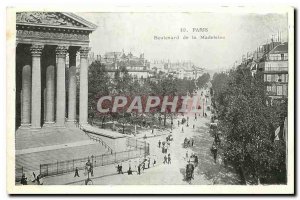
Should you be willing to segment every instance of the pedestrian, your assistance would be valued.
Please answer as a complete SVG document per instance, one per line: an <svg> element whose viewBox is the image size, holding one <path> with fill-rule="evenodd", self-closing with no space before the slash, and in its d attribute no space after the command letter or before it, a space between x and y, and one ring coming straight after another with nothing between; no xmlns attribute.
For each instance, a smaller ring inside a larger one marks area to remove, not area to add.
<svg viewBox="0 0 300 200"><path fill-rule="evenodd" d="M33 171L32 177L33 175L32 182L34 182L36 181L36 175Z"/></svg>
<svg viewBox="0 0 300 200"><path fill-rule="evenodd" d="M195 155L194 160L195 166L199 165L198 164L198 157L199 156Z"/></svg>
<svg viewBox="0 0 300 200"><path fill-rule="evenodd" d="M197 120L197 114L195 112L195 120Z"/></svg>
<svg viewBox="0 0 300 200"><path fill-rule="evenodd" d="M189 127L188 121L186 126Z"/></svg>
<svg viewBox="0 0 300 200"><path fill-rule="evenodd" d="M192 147L194 144L194 139L192 138L191 143Z"/></svg>
<svg viewBox="0 0 300 200"><path fill-rule="evenodd" d="M21 181L20 181L22 185L27 185L27 176L26 178L25 173L23 173L21 179Z"/></svg>
<svg viewBox="0 0 300 200"><path fill-rule="evenodd" d="M160 139L158 143L159 149L161 145L161 143Z"/></svg>
<svg viewBox="0 0 300 200"><path fill-rule="evenodd" d="M119 167L119 174L123 174L122 167L122 162Z"/></svg>
<svg viewBox="0 0 300 200"><path fill-rule="evenodd" d="M178 128L180 124L179 120L178 119L177 123L178 121Z"/></svg>
<svg viewBox="0 0 300 200"><path fill-rule="evenodd" d="M117 167L118 174L121 174L121 165L119 163Z"/></svg>
<svg viewBox="0 0 300 200"><path fill-rule="evenodd" d="M151 164L150 160L150 156L148 159L148 170L150 167L150 162Z"/></svg>
<svg viewBox="0 0 300 200"><path fill-rule="evenodd" d="M131 166L129 166L128 172L127 170L128 175L132 175L132 173Z"/></svg>
<svg viewBox="0 0 300 200"><path fill-rule="evenodd" d="M166 164L167 162L167 156L165 154L163 164Z"/></svg>
<svg viewBox="0 0 300 200"><path fill-rule="evenodd" d="M154 128L152 128L152 134L154 134Z"/></svg>
<svg viewBox="0 0 300 200"><path fill-rule="evenodd" d="M91 176L95 176L93 174L93 165L92 163L90 168Z"/></svg>
<svg viewBox="0 0 300 200"><path fill-rule="evenodd" d="M145 162L144 160L142 168L144 172L145 168Z"/></svg>
<svg viewBox="0 0 300 200"><path fill-rule="evenodd" d="M195 126L193 123L193 128L194 130Z"/></svg>
<svg viewBox="0 0 300 200"><path fill-rule="evenodd" d="M186 160L188 160L188 151L186 151Z"/></svg>
<svg viewBox="0 0 300 200"><path fill-rule="evenodd" d="M215 164L216 163L217 155L217 148L214 142L212 146L212 151L214 159Z"/></svg>
<svg viewBox="0 0 300 200"><path fill-rule="evenodd" d="M43 180L41 176L41 174L39 174L36 179L37 181L37 185L43 185Z"/></svg>
<svg viewBox="0 0 300 200"><path fill-rule="evenodd" d="M184 129L182 125L182 127L181 132L184 133Z"/></svg>
<svg viewBox="0 0 300 200"><path fill-rule="evenodd" d="M77 166L75 169L75 173L74 177L81 177L79 175L79 171Z"/></svg>
<svg viewBox="0 0 300 200"><path fill-rule="evenodd" d="M153 168L155 166L156 162L156 161L154 157L153 164Z"/></svg>
<svg viewBox="0 0 300 200"><path fill-rule="evenodd" d="M171 164L171 158L169 153L168 156L168 164Z"/></svg>
<svg viewBox="0 0 300 200"><path fill-rule="evenodd" d="M139 163L138 168L138 175L142 174L140 173L141 171L141 167Z"/></svg>

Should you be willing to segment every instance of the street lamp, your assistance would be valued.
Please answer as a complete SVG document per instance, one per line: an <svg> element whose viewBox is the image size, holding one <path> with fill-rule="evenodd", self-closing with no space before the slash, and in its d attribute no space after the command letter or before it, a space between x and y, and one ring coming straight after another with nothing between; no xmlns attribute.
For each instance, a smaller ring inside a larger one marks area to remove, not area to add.
<svg viewBox="0 0 300 200"><path fill-rule="evenodd" d="M203 99L203 115L204 117L205 109L205 104L204 106L205 100L205 96Z"/></svg>

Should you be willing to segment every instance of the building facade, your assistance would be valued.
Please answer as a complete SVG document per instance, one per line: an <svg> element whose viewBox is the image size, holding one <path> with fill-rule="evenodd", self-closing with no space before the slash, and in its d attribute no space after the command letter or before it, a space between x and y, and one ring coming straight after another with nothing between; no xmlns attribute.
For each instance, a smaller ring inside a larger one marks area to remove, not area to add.
<svg viewBox="0 0 300 200"><path fill-rule="evenodd" d="M266 93L268 97L269 97L271 101L275 100L279 100L285 98L287 98L288 94L288 43L286 42L278 45L273 48L266 56L264 61L259 63L259 69L263 69L262 70L264 74L264 80L266 89Z"/></svg>
<svg viewBox="0 0 300 200"><path fill-rule="evenodd" d="M37 129L43 126L53 126L64 127L67 121L73 123L77 121L76 98L77 93L76 82L76 65L76 55L80 53L80 61L79 114L79 123L86 124L88 116L88 66L89 36L96 28L96 26L80 17L71 13L49 12L20 12L16 14L16 27L17 31L16 40L16 128ZM69 66L67 69L66 60L67 56L69 61ZM68 88L66 88L66 79L68 82Z"/></svg>
<svg viewBox="0 0 300 200"><path fill-rule="evenodd" d="M108 52L103 55L105 56L97 55L95 59L99 61L104 65L106 70L111 78L113 78L116 72L122 68L123 67L125 67L130 75L134 78L141 79L149 77L150 65L150 63L144 58L144 54L140 54L140 56L134 56L131 52L126 55L123 50L123 52Z"/></svg>

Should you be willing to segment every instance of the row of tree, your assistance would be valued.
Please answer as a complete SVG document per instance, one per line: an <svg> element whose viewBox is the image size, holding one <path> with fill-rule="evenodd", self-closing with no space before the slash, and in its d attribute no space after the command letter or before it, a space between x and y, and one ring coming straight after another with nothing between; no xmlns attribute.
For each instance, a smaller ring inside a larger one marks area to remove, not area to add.
<svg viewBox="0 0 300 200"><path fill-rule="evenodd" d="M236 69L232 69L229 73L218 73L214 74L212 82L212 94L213 92L212 104L216 111L216 115L219 120L218 128L221 133L222 141L221 149L225 160L235 166L239 173L243 183L249 182L254 184L265 183L286 183L286 153L284 141L274 141L275 129L283 124L284 119L287 115L287 102L285 101L276 104L268 105L263 79L263 74L259 73L253 76L249 68L244 65L239 65Z"/></svg>
<svg viewBox="0 0 300 200"><path fill-rule="evenodd" d="M100 97L109 95L113 96L120 95L129 96L133 97L138 95L141 96L171 96L169 97L191 95L196 89L196 85L194 80L183 79L179 79L170 75L160 75L138 79L130 75L125 66L121 66L112 74L106 70L105 66L98 61L94 61L89 67L89 118L92 120L102 120L103 124L108 119L120 122L120 123L141 124L147 123L148 125L161 124L166 126L167 122L167 118L173 119L175 113L168 112L168 108L163 114L158 107L156 112L146 113L126 113L124 109L116 113L109 112L104 114L99 113L97 110L97 103Z"/></svg>
<svg viewBox="0 0 300 200"><path fill-rule="evenodd" d="M207 86L206 84L209 82L210 78L210 74L209 73L205 73L200 76L198 78L196 83L197 83L198 88L203 88Z"/></svg>

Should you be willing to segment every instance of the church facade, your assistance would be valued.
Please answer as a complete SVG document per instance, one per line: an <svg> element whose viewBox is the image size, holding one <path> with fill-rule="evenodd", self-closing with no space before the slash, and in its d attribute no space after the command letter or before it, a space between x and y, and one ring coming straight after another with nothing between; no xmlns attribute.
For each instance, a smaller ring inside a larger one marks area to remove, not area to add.
<svg viewBox="0 0 300 200"><path fill-rule="evenodd" d="M89 35L96 29L95 25L72 13L50 12L20 12L16 14L16 100L16 128L25 129L38 129L44 126L51 126L64 127L66 122L74 123L77 121L81 124L87 124L88 112L88 63L89 41ZM77 94L78 90L76 84L77 80L76 73L76 56L80 54L80 71L79 102L77 102ZM67 68L66 61L67 56L69 60L69 65ZM79 114L78 120L77 113Z"/></svg>

